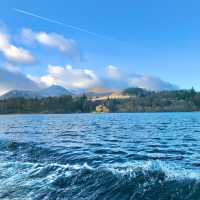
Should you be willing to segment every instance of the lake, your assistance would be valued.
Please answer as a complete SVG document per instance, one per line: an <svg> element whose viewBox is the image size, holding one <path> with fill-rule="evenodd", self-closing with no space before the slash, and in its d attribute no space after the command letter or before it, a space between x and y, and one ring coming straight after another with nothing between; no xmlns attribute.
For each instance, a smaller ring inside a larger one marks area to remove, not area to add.
<svg viewBox="0 0 200 200"><path fill-rule="evenodd" d="M0 115L0 199L33 200L112 200L200 200L200 113L136 113L134 114L79 114L57 115Z"/></svg>

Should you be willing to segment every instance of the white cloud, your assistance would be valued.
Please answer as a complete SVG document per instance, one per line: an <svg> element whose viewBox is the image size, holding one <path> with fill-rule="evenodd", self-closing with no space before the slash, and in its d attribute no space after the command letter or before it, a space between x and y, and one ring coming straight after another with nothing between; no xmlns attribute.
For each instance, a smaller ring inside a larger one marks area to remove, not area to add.
<svg viewBox="0 0 200 200"><path fill-rule="evenodd" d="M48 74L44 76L40 77L39 81L40 85L42 83L47 85L48 86L55 85L59 85L64 87L68 89L84 89L88 88L93 87L99 84L99 80L98 78L92 70L72 68L73 67L69 65L65 67L48 65ZM38 78L33 79L38 81Z"/></svg>
<svg viewBox="0 0 200 200"><path fill-rule="evenodd" d="M144 89L156 91L167 90L175 90L179 88L175 85L161 79L157 77L145 75L138 75L140 76L131 79L130 81L130 85L136 87L144 88Z"/></svg>
<svg viewBox="0 0 200 200"><path fill-rule="evenodd" d="M71 39L65 38L64 36L54 33L38 32L34 32L30 29L24 28L22 31L21 36L22 34L22 39L27 43L32 43L36 42L47 47L56 49L65 55L71 58L76 58L80 59L80 51L75 41Z"/></svg>
<svg viewBox="0 0 200 200"><path fill-rule="evenodd" d="M122 89L128 87L136 87L143 88L149 90L159 91L164 90L173 90L178 89L178 87L157 77L153 76L137 74L125 74L120 71L118 67L111 65L110 65L106 68L107 76L109 78L104 79L103 83L106 88L106 86L117 89Z"/></svg>
<svg viewBox="0 0 200 200"><path fill-rule="evenodd" d="M7 60L13 63L20 64L29 64L33 62L34 60L34 58L29 51L21 47L17 47L14 45L10 43L10 39L8 35L6 33L0 32L0 51Z"/></svg>
<svg viewBox="0 0 200 200"><path fill-rule="evenodd" d="M106 72L109 78L113 79L117 79L115 80L120 79L124 76L123 75L122 72L117 67L112 65L108 65L106 69Z"/></svg>
<svg viewBox="0 0 200 200"><path fill-rule="evenodd" d="M11 90L38 90L39 88L38 84L30 79L25 75L21 73L18 71L12 71L7 69L1 68L0 69L0 95Z"/></svg>

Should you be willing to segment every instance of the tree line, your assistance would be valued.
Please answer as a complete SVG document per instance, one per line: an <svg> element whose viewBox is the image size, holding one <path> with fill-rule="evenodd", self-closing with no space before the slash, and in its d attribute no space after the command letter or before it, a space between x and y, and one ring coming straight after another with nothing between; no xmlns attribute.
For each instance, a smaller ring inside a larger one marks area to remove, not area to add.
<svg viewBox="0 0 200 200"><path fill-rule="evenodd" d="M148 91L138 88L129 88L125 90L122 93L130 95L130 99L109 99L97 101L92 101L85 95L79 96L74 97L69 95L60 97L51 97L39 99L35 98L31 99L21 98L13 98L0 101L0 114L25 113L85 113L94 112L97 106L102 105L106 106L110 112L179 112L200 111L200 92L196 92L193 88L189 90L166 91L156 92Z"/></svg>

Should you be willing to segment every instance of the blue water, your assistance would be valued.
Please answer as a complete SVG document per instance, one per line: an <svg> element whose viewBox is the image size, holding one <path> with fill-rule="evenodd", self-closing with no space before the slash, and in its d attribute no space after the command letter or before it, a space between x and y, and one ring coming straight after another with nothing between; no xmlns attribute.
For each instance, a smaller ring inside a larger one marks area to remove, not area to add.
<svg viewBox="0 0 200 200"><path fill-rule="evenodd" d="M149 113L141 114L82 114L60 115L10 115L0 116L0 199L11 200L9 199L22 200L91 200L200 200L200 113Z"/></svg>

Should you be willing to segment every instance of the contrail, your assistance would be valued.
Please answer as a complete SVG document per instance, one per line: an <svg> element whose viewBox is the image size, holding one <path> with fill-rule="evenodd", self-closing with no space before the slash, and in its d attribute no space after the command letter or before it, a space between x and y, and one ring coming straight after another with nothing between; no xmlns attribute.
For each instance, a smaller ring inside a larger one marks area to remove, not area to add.
<svg viewBox="0 0 200 200"><path fill-rule="evenodd" d="M107 39L116 40L112 38L109 38L109 37L93 32L92 32L88 30L75 26L64 23L56 20L41 16L37 14L30 12L20 9L16 8L12 8L12 10L14 10L16 12L26 15L36 18L40 19L41 20L56 24L62 26L72 29L85 33L86 33L93 36L102 38Z"/></svg>

